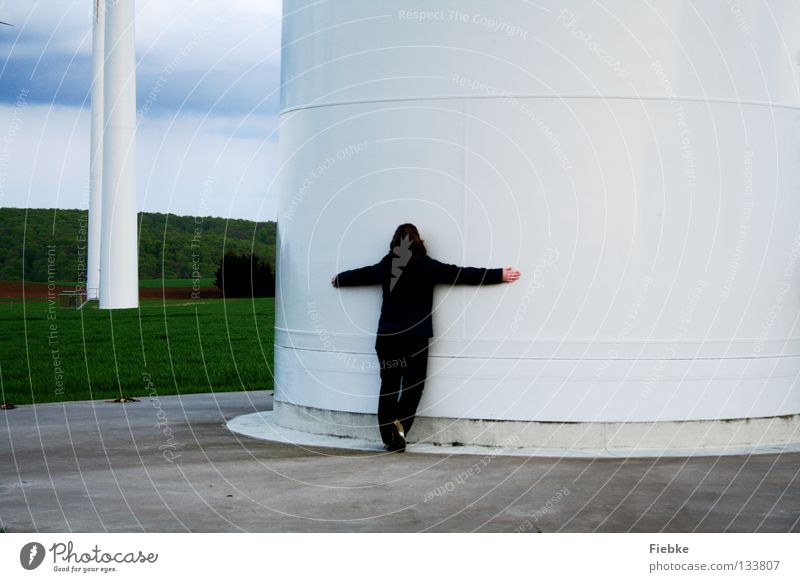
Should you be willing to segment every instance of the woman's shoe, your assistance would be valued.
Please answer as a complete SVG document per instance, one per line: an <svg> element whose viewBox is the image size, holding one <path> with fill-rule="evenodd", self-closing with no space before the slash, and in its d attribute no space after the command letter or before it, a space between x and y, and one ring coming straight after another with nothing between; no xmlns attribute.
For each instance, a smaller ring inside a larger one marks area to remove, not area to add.
<svg viewBox="0 0 800 582"><path fill-rule="evenodd" d="M402 425L398 420L394 420L390 432L390 441L385 443L384 447L387 451L394 452L405 452L406 445L404 435L404 430Z"/></svg>
<svg viewBox="0 0 800 582"><path fill-rule="evenodd" d="M399 452L405 452L406 446L405 436L403 427L399 420L394 420L393 423L395 429L393 432L393 438L392 447L388 450Z"/></svg>

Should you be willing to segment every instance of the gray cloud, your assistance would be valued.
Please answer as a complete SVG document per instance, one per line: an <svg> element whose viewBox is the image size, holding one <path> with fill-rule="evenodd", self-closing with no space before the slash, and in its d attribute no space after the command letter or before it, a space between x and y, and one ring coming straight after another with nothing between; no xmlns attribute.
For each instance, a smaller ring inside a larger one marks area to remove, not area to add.
<svg viewBox="0 0 800 582"><path fill-rule="evenodd" d="M275 215L274 197L269 193L277 171L278 151L275 132L279 103L280 0L238 0L232 3L207 0L137 0L137 106L139 115L137 188L140 208L156 211L266 219ZM0 204L11 206L85 208L88 180L92 5L90 0L0 1L0 20L14 23L14 28L0 27L0 132L14 126L14 137L0 167ZM215 188L202 206L198 198L211 177Z"/></svg>
<svg viewBox="0 0 800 582"><path fill-rule="evenodd" d="M276 112L280 104L275 80L279 75L276 63L266 63L243 74L222 70L199 71L193 70L179 70L170 74L166 71L156 74L139 75L137 79L137 102L140 115L159 116L177 111L184 110L196 113L204 112L210 115L223 115Z"/></svg>
<svg viewBox="0 0 800 582"><path fill-rule="evenodd" d="M155 2L139 2L137 16L137 100L140 111L149 116L160 116L184 109L193 113L206 112L210 115L222 115L276 112L279 106L277 91L279 80L279 26L275 6L279 3L245 2L232 4L185 1L168 3L167 8ZM4 19L16 21L12 32L0 31L0 52L4 63L0 72L0 103L13 103L22 88L30 90L29 100L33 103L88 107L92 74L91 65L91 17L87 8L91 3L54 1L45 3L3 3L0 7Z"/></svg>
<svg viewBox="0 0 800 582"><path fill-rule="evenodd" d="M91 81L91 58L83 55L71 55L60 53L38 56L27 56L7 59L5 70L0 75L0 103L14 103L19 93L24 89L30 91L29 101L35 103L75 106L88 106L88 98Z"/></svg>

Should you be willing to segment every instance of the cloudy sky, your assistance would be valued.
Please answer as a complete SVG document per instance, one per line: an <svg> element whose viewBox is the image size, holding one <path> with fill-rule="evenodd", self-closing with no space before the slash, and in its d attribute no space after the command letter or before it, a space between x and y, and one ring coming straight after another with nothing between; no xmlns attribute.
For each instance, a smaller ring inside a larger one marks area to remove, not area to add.
<svg viewBox="0 0 800 582"><path fill-rule="evenodd" d="M274 178L277 167L277 121L279 97L280 0L237 0L233 3L210 0L137 0L138 203L141 210L190 215L207 215L265 220L275 218ZM14 25L0 28L0 206L43 208L87 208L89 156L89 120L93 0L0 0L0 20Z"/></svg>

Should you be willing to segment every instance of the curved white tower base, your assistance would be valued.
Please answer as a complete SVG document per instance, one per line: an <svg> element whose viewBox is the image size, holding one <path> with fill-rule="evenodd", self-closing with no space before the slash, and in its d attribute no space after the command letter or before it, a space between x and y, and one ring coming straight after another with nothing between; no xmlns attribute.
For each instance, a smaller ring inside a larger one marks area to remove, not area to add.
<svg viewBox="0 0 800 582"><path fill-rule="evenodd" d="M479 267L515 266L523 273L517 284L436 288L428 376L410 439L498 446L580 449L701 449L795 442L800 411L800 140L800 2L741 3L735 12L726 3L553 0L418 0L345 3L287 0L284 8L275 355L275 423L312 433L378 438L374 417L380 382L374 345L382 298L377 287L333 289L329 281L336 272L377 263L398 223L415 222L431 255L444 262Z"/></svg>

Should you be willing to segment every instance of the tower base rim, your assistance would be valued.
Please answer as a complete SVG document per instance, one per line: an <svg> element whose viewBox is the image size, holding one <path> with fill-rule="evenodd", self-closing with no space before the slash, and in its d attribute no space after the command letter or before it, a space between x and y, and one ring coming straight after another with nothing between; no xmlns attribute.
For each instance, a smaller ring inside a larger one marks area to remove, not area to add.
<svg viewBox="0 0 800 582"><path fill-rule="evenodd" d="M423 452L482 454L486 453L539 456L684 456L734 454L769 454L800 451L800 413L795 415L744 419L641 422L573 422L565 423L553 422L461 419L418 416L408 436L409 450ZM228 426L232 431L249 436L309 446L326 446L367 450L382 450L375 415L308 407L275 400L273 411L244 415L229 422Z"/></svg>

